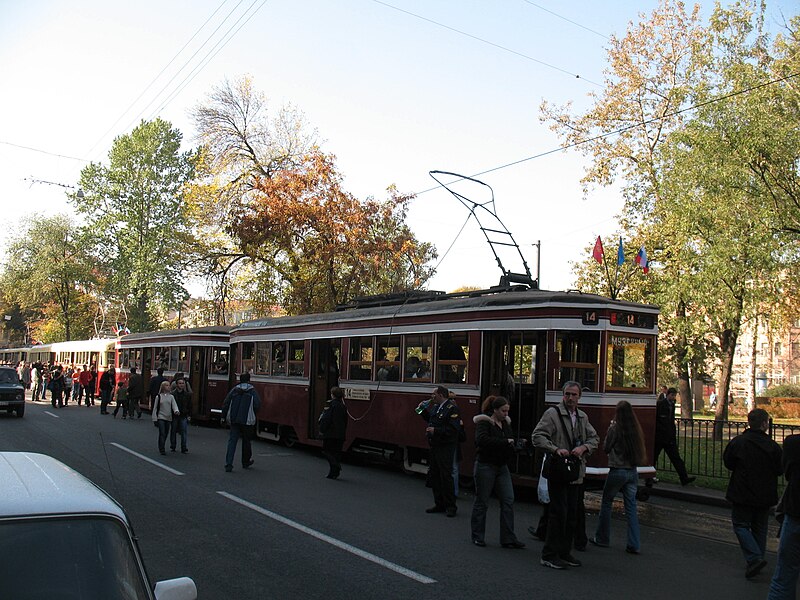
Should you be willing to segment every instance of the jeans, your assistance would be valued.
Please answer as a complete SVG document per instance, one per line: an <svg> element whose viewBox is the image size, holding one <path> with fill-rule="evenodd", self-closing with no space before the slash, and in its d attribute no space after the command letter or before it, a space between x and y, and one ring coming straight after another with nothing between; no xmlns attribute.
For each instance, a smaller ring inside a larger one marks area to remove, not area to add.
<svg viewBox="0 0 800 600"><path fill-rule="evenodd" d="M252 456L251 440L254 426L245 424L231 423L226 456L226 466L232 467L237 445L240 438L242 439L242 466L248 466Z"/></svg>
<svg viewBox="0 0 800 600"><path fill-rule="evenodd" d="M171 422L163 419L158 419L157 421L159 434L158 439L158 448L160 453L165 453L165 446L166 440L170 432Z"/></svg>
<svg viewBox="0 0 800 600"><path fill-rule="evenodd" d="M611 467L604 486L598 525L595 536L598 545L605 546L610 545L610 537L611 517L613 501L618 492L622 490L627 526L627 547L637 552L640 548L640 531L637 512L636 495L638 480L637 468L617 468Z"/></svg>
<svg viewBox="0 0 800 600"><path fill-rule="evenodd" d="M546 538L541 557L545 560L552 560L558 558L565 558L570 556L577 520L577 510L580 485L558 483L548 480L548 488L550 499L548 507L548 520Z"/></svg>
<svg viewBox="0 0 800 600"><path fill-rule="evenodd" d="M796 589L798 578L800 574L800 517L796 517L786 514L782 525L778 550L777 565L771 583L767 600L794 600L796 596Z"/></svg>
<svg viewBox="0 0 800 600"><path fill-rule="evenodd" d="M507 465L500 466L476 461L474 469L475 486L476 490L471 519L472 539L484 541L489 496L494 491L500 503L500 544L512 543L517 541L514 531L514 516L513 512L514 494L510 472Z"/></svg>
<svg viewBox="0 0 800 600"><path fill-rule="evenodd" d="M181 437L181 451L187 451L188 421L188 417L173 417L172 425L170 433L170 446L172 450L176 450L177 436L179 433Z"/></svg>
<svg viewBox="0 0 800 600"><path fill-rule="evenodd" d="M100 393L101 395L101 412L106 414L109 403L111 402L111 390L102 389Z"/></svg>
<svg viewBox="0 0 800 600"><path fill-rule="evenodd" d="M734 503L732 510L732 525L745 559L749 565L763 559L766 548L769 512L769 508L753 507Z"/></svg>

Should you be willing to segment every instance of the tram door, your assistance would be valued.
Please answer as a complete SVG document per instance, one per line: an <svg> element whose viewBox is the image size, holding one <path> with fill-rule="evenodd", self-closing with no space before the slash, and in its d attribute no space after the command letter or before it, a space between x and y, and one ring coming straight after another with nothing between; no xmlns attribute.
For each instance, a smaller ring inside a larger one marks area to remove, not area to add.
<svg viewBox="0 0 800 600"><path fill-rule="evenodd" d="M484 335L482 398L491 395L502 395L509 399L511 424L516 437L530 441L531 434L544 409L546 338L546 332L532 331L516 332L489 332ZM534 472L532 452L518 453L512 466L512 472L522 475L539 475Z"/></svg>
<svg viewBox="0 0 800 600"><path fill-rule="evenodd" d="M190 385L194 395L194 401L192 404L192 418L199 417L205 414L206 396L206 387L205 383L207 378L206 373L206 349L198 347L191 347L191 356L190 371L188 375Z"/></svg>
<svg viewBox="0 0 800 600"><path fill-rule="evenodd" d="M341 360L341 339L320 339L311 341L311 370L308 422L309 436L316 439L321 437L318 428L318 419L329 396L330 388L338 386Z"/></svg>

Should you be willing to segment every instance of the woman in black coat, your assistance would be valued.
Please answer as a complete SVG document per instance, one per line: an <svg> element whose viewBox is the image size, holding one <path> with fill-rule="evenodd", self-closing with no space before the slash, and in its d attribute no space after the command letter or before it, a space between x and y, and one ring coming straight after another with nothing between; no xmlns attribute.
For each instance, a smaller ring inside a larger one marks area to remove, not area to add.
<svg viewBox="0 0 800 600"><path fill-rule="evenodd" d="M331 390L331 397L327 403L324 410L319 419L319 428L323 438L323 451L329 463L329 472L326 477L330 479L337 479L341 472L341 459L343 447L345 441L348 416L343 400L344 395L342 389L334 386Z"/></svg>
<svg viewBox="0 0 800 600"><path fill-rule="evenodd" d="M508 400L500 396L489 396L482 405L482 414L475 416L473 420L476 425L475 441L477 452L474 473L476 490L471 519L472 540L475 545L481 547L486 545L484 538L488 500L493 489L500 502L500 541L503 548L520 549L524 548L525 544L519 541L514 532L514 518L513 514L514 494L510 471L508 465L515 452L516 443L510 425L511 421L508 415L510 407Z"/></svg>

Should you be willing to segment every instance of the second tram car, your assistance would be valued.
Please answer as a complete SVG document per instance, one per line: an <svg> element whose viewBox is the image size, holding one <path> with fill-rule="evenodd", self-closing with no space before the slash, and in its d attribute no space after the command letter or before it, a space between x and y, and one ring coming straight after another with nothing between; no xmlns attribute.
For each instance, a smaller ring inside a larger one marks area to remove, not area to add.
<svg viewBox="0 0 800 600"><path fill-rule="evenodd" d="M618 401L625 398L634 406L648 440L654 439L656 384L657 307L580 293L508 288L461 294L418 292L405 295L364 299L332 313L262 319L242 324L231 330L231 355L235 375L247 371L263 400L258 415L258 434L291 443L321 444L317 420L333 384L344 388L350 418L345 449L379 452L400 462L409 470L425 470L428 456L424 427L413 408L429 396L434 385L444 385L455 393L469 440L474 437L473 417L479 413L481 400L492 393L510 398L512 425L518 437L528 440L545 407L560 402L563 382L577 380L584 391L580 405L603 438ZM513 470L517 482L533 481L537 473L532 451L518 454ZM587 474L598 478L607 474L606 459L601 450L591 458ZM461 472L470 475L474 458L474 445L464 443ZM654 469L650 466L639 469L642 476L652 476Z"/></svg>

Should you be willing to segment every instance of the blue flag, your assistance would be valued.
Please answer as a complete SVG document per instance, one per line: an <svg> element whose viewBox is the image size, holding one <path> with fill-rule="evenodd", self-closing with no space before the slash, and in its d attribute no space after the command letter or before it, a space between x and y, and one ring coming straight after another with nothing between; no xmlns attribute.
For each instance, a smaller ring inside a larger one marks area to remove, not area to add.
<svg viewBox="0 0 800 600"><path fill-rule="evenodd" d="M624 262L624 252L622 239L620 236L620 240L618 249L617 262L618 266L622 265Z"/></svg>

